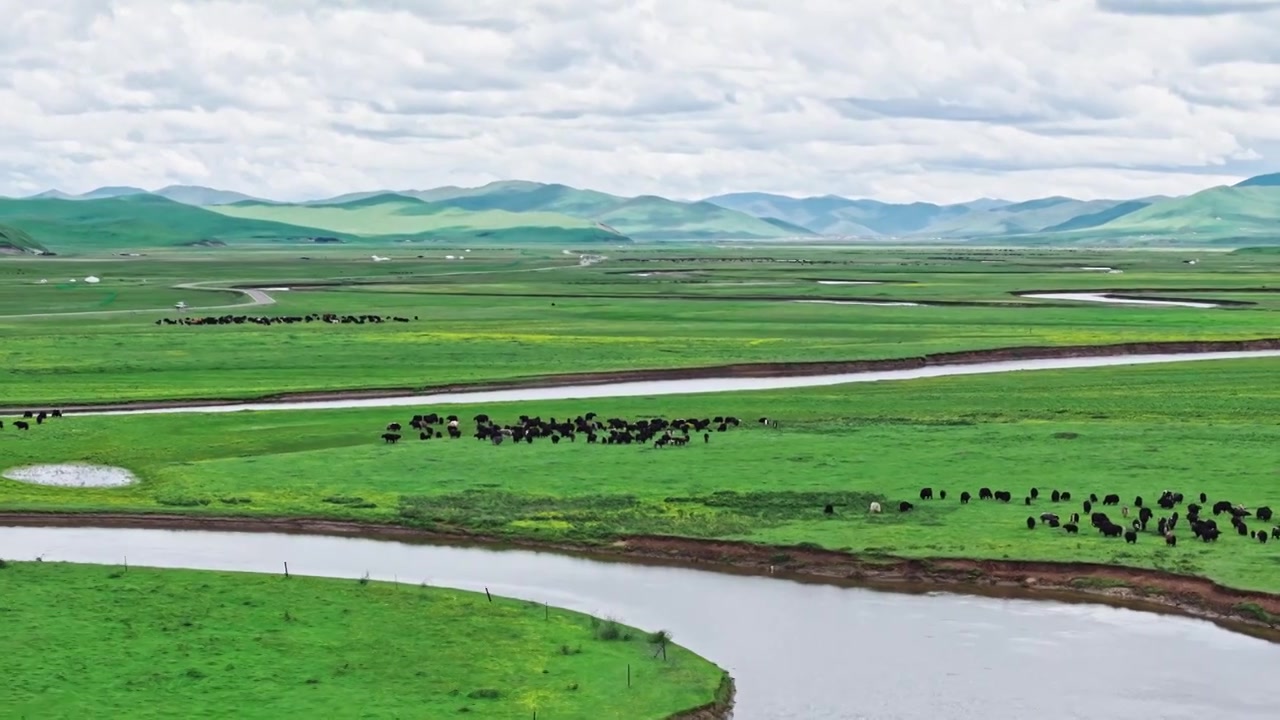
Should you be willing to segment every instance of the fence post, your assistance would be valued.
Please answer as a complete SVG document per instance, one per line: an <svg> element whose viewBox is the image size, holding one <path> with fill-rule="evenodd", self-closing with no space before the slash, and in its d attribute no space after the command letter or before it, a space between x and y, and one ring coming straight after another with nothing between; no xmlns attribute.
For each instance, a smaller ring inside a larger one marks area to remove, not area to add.
<svg viewBox="0 0 1280 720"><path fill-rule="evenodd" d="M286 578L290 577L289 573L288 564L286 560L284 563L284 573Z"/></svg>
<svg viewBox="0 0 1280 720"><path fill-rule="evenodd" d="M485 587L485 592L489 602L492 603L492 597L487 587Z"/></svg>

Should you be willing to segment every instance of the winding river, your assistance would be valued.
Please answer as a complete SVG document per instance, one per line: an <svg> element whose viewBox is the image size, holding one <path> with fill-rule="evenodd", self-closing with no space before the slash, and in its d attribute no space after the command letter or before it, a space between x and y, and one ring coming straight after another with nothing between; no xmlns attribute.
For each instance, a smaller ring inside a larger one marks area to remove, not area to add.
<svg viewBox="0 0 1280 720"><path fill-rule="evenodd" d="M608 616L645 628L671 630L676 641L729 670L739 685L735 720L1024 720L1029 717L1063 720L1134 717L1188 720L1216 717L1238 720L1269 720L1277 715L1271 685L1280 662L1280 646L1223 630L1208 622L1097 605L982 597L946 593L902 594L664 567L602 562L554 554L405 544L395 542L299 535L85 528L0 528L0 558L116 564L278 573L286 560L293 573L348 578L361 577L482 590Z"/></svg>
<svg viewBox="0 0 1280 720"><path fill-rule="evenodd" d="M823 386L867 382L910 380L914 379L1020 371L1064 369L1265 357L1280 357L1280 349L1234 351L1115 355L928 365L909 369L769 377L731 377L619 382L481 391L468 391L369 398L348 398L325 400L289 400L216 404L197 404L175 407L77 411L76 415L200 412L227 412L251 410L306 410L368 407L389 407L646 396L744 391Z"/></svg>

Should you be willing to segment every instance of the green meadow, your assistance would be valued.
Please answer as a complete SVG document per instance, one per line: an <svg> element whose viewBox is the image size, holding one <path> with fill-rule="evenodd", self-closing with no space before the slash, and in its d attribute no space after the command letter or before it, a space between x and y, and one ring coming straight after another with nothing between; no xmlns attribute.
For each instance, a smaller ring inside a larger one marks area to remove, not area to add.
<svg viewBox="0 0 1280 720"><path fill-rule="evenodd" d="M140 477L138 484L116 489L58 488L0 481L0 510L128 511L228 515L327 517L532 540L604 543L635 533L743 540L772 545L806 544L870 555L1103 562L1206 576L1233 586L1280 592L1280 543L1260 544L1229 531L1216 544L1200 544L1182 525L1180 545L1169 549L1151 528L1135 545L1103 538L1085 524L1078 537L1044 526L1028 532L1025 518L1055 511L1065 520L1091 494L1118 493L1129 508L1140 495L1151 505L1164 489L1255 506L1280 507L1276 448L1280 446L1280 359L1270 358L984 375L758 392L431 407L60 418L29 431L0 434L0 450L11 465L80 461L127 467ZM506 424L523 415L565 419L592 412L606 418L738 416L743 425L681 447L591 445L580 435L575 442L494 445L470 437L471 416L483 412ZM464 439L420 441L414 432L392 446L379 439L385 425L432 411L463 417ZM959 502L960 493L984 487L1012 492L1014 503ZM946 500L920 501L917 493L923 486L949 492ZM1072 493L1072 502L1051 503L1053 489ZM1041 496L1029 508L1022 503L1033 487ZM762 415L780 421L777 428L759 426ZM869 503L881 502L887 512L869 515ZM907 513L896 511L904 499L916 507Z"/></svg>
<svg viewBox="0 0 1280 720"><path fill-rule="evenodd" d="M418 717L529 718L659 720L718 699L723 673L714 665L667 641L664 661L655 634L535 603L411 584L214 572L0 561L0 595L6 622L5 647L14 650L0 655L0 703L7 717L54 718L117 717L144 718Z"/></svg>
<svg viewBox="0 0 1280 720"><path fill-rule="evenodd" d="M1279 293L1274 292L1280 257L1268 254L1041 251L856 250L762 247L731 251L676 246L607 250L605 263L579 265L578 251L487 248L382 251L393 260L381 263L345 248L304 255L291 251L163 251L140 258L33 258L0 262L0 342L5 403L14 404L259 396L283 392L368 388L417 388L451 383L516 379L568 372L705 366L729 363L894 358L939 352L1033 345L1085 345L1144 341L1248 339L1275 335ZM192 307L185 314L301 315L326 312L417 317L410 323L184 327L157 325L157 320L182 316L172 306L180 300ZM1232 299L1254 304L1230 309L1127 307L1021 298L1019 291L1115 289L1156 296ZM245 302L235 293L173 287L188 283L315 287L272 292L276 305L201 312L200 308ZM912 307L796 302L792 300L963 303ZM1096 265L1123 268L1123 274L1078 270ZM95 286L68 282L92 274L103 279ZM63 317L21 317L32 313L68 313ZM870 280L874 285L829 284Z"/></svg>

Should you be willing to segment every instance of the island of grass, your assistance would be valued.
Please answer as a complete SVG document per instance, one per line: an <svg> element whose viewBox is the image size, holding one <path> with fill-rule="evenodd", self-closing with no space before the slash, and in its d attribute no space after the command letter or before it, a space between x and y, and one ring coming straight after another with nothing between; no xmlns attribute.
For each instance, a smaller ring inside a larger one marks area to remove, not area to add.
<svg viewBox="0 0 1280 720"><path fill-rule="evenodd" d="M115 717L197 718L366 717L424 717L519 718L652 720L687 716L727 702L728 678L713 664L657 636L615 623L534 603L419 585L239 573L0 561L0 589L6 628L0 662L0 706L7 717L54 718Z"/></svg>

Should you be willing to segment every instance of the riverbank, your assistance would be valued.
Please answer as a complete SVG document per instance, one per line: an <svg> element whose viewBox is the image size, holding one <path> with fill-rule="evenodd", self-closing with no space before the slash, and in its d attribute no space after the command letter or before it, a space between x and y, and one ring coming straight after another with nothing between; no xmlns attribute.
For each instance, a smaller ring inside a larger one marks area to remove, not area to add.
<svg viewBox="0 0 1280 720"><path fill-rule="evenodd" d="M6 639L15 647L39 648L39 657L9 652L0 661L6 681L0 692L0 704L14 716L46 717L129 716L145 705L150 716L271 718L313 716L444 716L460 713L479 718L526 718L534 711L549 718L721 720L733 688L722 669L671 641L659 655L648 631L535 602L422 584L262 573L51 562L7 562L0 566L0 593L5 597Z"/></svg>
<svg viewBox="0 0 1280 720"><path fill-rule="evenodd" d="M980 363L1157 354L1191 354L1280 350L1280 337L1266 337L1249 340L1219 341L1166 341L1097 345L1021 346L980 350L933 353L910 357L872 360L763 363L749 363L666 369L644 369L540 375L501 381L447 384L434 386L277 393L241 399L214 398L106 403L72 403L57 406L65 412L106 412L230 406L246 403L281 403L384 399L427 394L469 393L628 383L727 378L773 378L897 371L939 366L971 365ZM32 407L0 406L0 414L21 413Z"/></svg>
<svg viewBox="0 0 1280 720"><path fill-rule="evenodd" d="M903 558L881 555L857 555L807 546L790 546L661 536L625 536L608 543L518 540L461 532L441 532L404 526L305 518L198 517L175 514L1 512L0 525L32 527L85 527L278 533L350 537L413 543L458 545L568 553L600 560L707 569L716 571L903 592L957 591L985 595L1096 602L1158 612L1170 612L1210 621L1223 626L1280 643L1280 594L1234 589L1203 578L1148 569L1091 563L949 558ZM731 700L712 704L722 708L731 706Z"/></svg>

